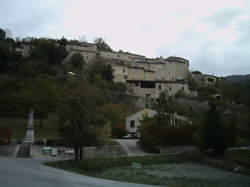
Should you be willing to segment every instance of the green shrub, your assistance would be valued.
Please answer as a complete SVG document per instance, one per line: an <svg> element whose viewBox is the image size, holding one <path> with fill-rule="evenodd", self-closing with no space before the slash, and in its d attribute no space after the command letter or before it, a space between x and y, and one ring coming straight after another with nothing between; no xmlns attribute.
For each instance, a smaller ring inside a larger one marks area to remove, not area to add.
<svg viewBox="0 0 250 187"><path fill-rule="evenodd" d="M198 128L197 126L188 124L178 125L160 124L153 118L147 118L142 121L141 130L141 136L140 143L143 148L148 151L153 152L159 152L158 147L161 146L166 146L185 145L194 145L194 141L193 134Z"/></svg>

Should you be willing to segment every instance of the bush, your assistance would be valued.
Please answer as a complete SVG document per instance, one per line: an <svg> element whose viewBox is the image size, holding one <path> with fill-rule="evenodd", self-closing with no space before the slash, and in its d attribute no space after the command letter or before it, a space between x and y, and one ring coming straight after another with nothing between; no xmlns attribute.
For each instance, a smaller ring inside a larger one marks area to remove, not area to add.
<svg viewBox="0 0 250 187"><path fill-rule="evenodd" d="M117 124L119 125L114 125L112 129L112 137L115 138L120 138L126 135L127 135L128 132L124 124Z"/></svg>
<svg viewBox="0 0 250 187"><path fill-rule="evenodd" d="M198 128L196 125L184 124L180 126L178 125L174 125L176 126L165 124L167 125L159 124L158 124L156 120L153 118L149 118L142 121L141 130L141 136L140 143L143 148L148 151L153 152L159 152L158 147L161 146L165 146L186 145L194 145L194 141L193 134Z"/></svg>

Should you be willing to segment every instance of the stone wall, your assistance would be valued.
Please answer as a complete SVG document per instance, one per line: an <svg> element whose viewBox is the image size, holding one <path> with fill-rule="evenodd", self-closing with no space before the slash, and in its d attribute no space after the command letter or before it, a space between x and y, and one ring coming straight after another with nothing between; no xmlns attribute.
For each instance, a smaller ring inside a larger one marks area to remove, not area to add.
<svg viewBox="0 0 250 187"><path fill-rule="evenodd" d="M179 146L172 146L164 147L160 147L160 154L175 154L187 152L191 152L198 151L197 147L190 145L181 145Z"/></svg>
<svg viewBox="0 0 250 187"><path fill-rule="evenodd" d="M83 156L87 158L92 157L112 157L121 156L125 156L127 155L123 149L120 145L106 145L108 146L96 147L87 147L83 148Z"/></svg>
<svg viewBox="0 0 250 187"><path fill-rule="evenodd" d="M127 156L127 155L124 150L120 145L105 145L107 146L95 147L84 147L83 150L83 156L84 158L99 157L110 157L123 156ZM74 159L74 149L72 148L67 148L51 146L54 148L57 148L58 153L57 156L45 155L42 152L43 147L48 147L46 146L42 146L35 145L31 146L31 152L30 156L36 158L42 158L59 160L63 160Z"/></svg>

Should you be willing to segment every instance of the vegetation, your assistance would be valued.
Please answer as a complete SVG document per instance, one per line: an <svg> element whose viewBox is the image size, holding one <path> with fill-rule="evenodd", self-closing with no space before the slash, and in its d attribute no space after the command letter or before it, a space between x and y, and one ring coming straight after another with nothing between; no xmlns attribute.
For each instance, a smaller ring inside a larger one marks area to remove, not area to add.
<svg viewBox="0 0 250 187"><path fill-rule="evenodd" d="M85 80L77 79L73 78L66 81L63 86L61 91L61 95L58 108L57 109L57 114L59 118L59 121L61 137L66 140L69 144L73 146L75 150L75 160L82 159L82 148L87 146L91 146L96 145L101 134L98 134L100 128L103 128L104 124L107 123L105 118L102 113L101 108L104 103L104 101L99 90L95 88L88 84Z"/></svg>
<svg viewBox="0 0 250 187"><path fill-rule="evenodd" d="M162 92L154 107L156 108L157 114L151 118L146 116L144 118L141 122L140 132L141 134L140 143L145 150L153 152L159 152L159 146L164 146L185 145L194 145L193 134L197 128L196 126L188 123L180 125L172 125L172 114L178 109L178 105L173 97L167 97L166 93Z"/></svg>
<svg viewBox="0 0 250 187"><path fill-rule="evenodd" d="M234 173L226 173L220 170L212 169L213 167L231 172L235 172L247 175L250 175L250 169L242 166L236 172L234 168L239 168L238 164L232 162L210 158L204 155L196 153L185 153L187 154L176 155L129 157L103 158L89 158L78 162L68 161L62 161L46 163L46 165L82 174L122 181L141 183L154 185L183 186L230 186L228 185L237 186L247 186L249 182L246 176L232 175ZM142 164L140 168L135 168L131 166L134 163ZM177 177L173 176L176 172ZM207 168L205 165L211 166ZM221 175L229 175L223 177ZM215 178L211 177L213 176L218 176ZM222 177L219 181L218 177ZM204 177L200 178L202 174ZM198 172L198 174L194 173Z"/></svg>
<svg viewBox="0 0 250 187"><path fill-rule="evenodd" d="M68 40L64 37L60 39L40 38L27 38L15 41L6 37L5 33L1 28L0 33L0 127L9 127L14 138L23 138L25 134L27 115L30 109L33 108L35 116L35 132L36 138L63 139L65 145L77 147L100 144L109 141L112 132L114 137L122 136L126 133L123 122L129 107L120 103L125 103L124 99L120 97L119 102L114 101L112 96L114 92L125 93L126 87L122 84L113 83L113 72L110 65L106 65L99 59L92 63L87 65L81 55L75 54L70 58L68 63L62 64L67 54L65 49L65 45L70 44L75 44L79 45L84 43L76 40ZM95 41L99 49L109 51L113 51L101 37ZM22 56L16 49L24 46L28 46L30 50L26 56ZM54 116L55 121L50 121L49 116ZM73 135L78 132L78 137ZM68 72L72 72L71 77ZM75 145L77 141L79 145ZM116 112L111 112L117 110Z"/></svg>
<svg viewBox="0 0 250 187"><path fill-rule="evenodd" d="M204 121L203 122L200 132L200 140L199 145L201 149L201 150L205 150L212 149L215 154L224 154L225 151L228 145L228 137L222 123L221 116L221 114L219 110L217 110L217 107L213 100L210 103L210 109L206 112Z"/></svg>

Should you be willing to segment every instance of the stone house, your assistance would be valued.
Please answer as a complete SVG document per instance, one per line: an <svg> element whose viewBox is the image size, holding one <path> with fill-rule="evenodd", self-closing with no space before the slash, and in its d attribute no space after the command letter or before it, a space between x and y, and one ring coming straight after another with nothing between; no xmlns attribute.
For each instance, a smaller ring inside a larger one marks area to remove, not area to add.
<svg viewBox="0 0 250 187"><path fill-rule="evenodd" d="M191 91L189 90L188 85L185 81L168 81L154 80L156 81L148 80L127 80L128 93L131 94L133 94L140 97L144 97L148 98L155 99L159 98L160 93L164 91L168 93L169 96L174 95L180 90L182 90L185 94L190 95L191 95Z"/></svg>
<svg viewBox="0 0 250 187"><path fill-rule="evenodd" d="M212 85L222 80L221 79L221 78L218 77L213 75L203 74L198 72L194 72L193 71L192 76L197 83L198 84L202 86L211 85Z"/></svg>
<svg viewBox="0 0 250 187"><path fill-rule="evenodd" d="M73 44L69 44L65 46L65 48L68 54L66 58L64 59L63 63L65 63L70 60L71 57L76 54L80 54L82 56L86 63L89 63L95 60L96 58L97 50L97 46L95 44L87 43L83 43L79 45Z"/></svg>
<svg viewBox="0 0 250 187"><path fill-rule="evenodd" d="M154 110L147 108L145 108L133 114L126 117L126 130L127 128L128 132L133 133L137 132L139 127L140 127L141 123L140 122L145 116L150 117L152 117L158 113ZM170 124L173 125L181 125L190 124L192 123L192 119L185 116L180 115L176 114L169 114L170 118Z"/></svg>
<svg viewBox="0 0 250 187"><path fill-rule="evenodd" d="M165 59L161 58L153 59L146 59L143 61L135 62L131 62L132 67L133 66L142 67L147 70L154 71L155 71L157 81L158 80L174 81L179 80L186 80L189 70L189 61L183 58L179 57L169 57Z"/></svg>
<svg viewBox="0 0 250 187"><path fill-rule="evenodd" d="M98 54L99 57L109 59L113 59L117 60L128 61L130 60L128 56L124 53L123 52L107 51L99 51Z"/></svg>
<svg viewBox="0 0 250 187"><path fill-rule="evenodd" d="M28 44L21 44L21 46L16 48L15 50L17 54L23 57L29 57L32 50L32 48L33 50L36 46Z"/></svg>
<svg viewBox="0 0 250 187"><path fill-rule="evenodd" d="M111 66L113 70L113 81L115 82L119 82L126 83L127 80L138 80L136 79L145 80L155 80L155 72L153 71L146 70L143 68L138 67L126 66L115 64L111 64Z"/></svg>
<svg viewBox="0 0 250 187"><path fill-rule="evenodd" d="M147 108L145 108L127 117L126 118L126 128L128 131L128 132L132 133L137 132L138 128L140 125L140 120L142 120L144 116L151 117L152 117L158 113L154 110Z"/></svg>

